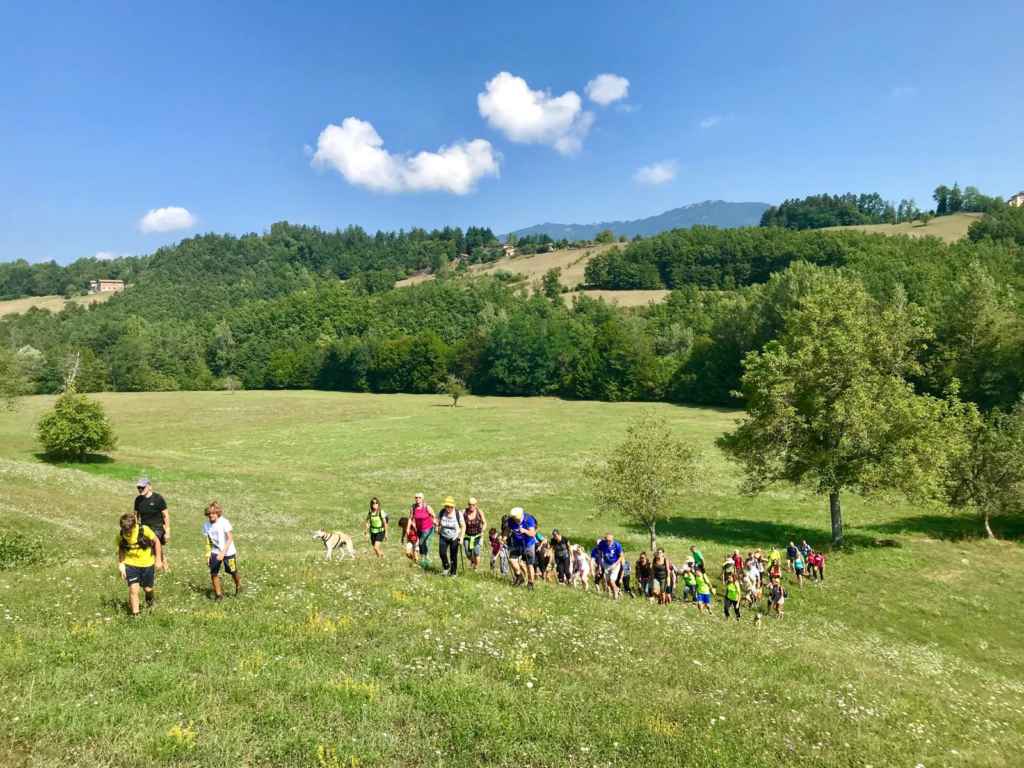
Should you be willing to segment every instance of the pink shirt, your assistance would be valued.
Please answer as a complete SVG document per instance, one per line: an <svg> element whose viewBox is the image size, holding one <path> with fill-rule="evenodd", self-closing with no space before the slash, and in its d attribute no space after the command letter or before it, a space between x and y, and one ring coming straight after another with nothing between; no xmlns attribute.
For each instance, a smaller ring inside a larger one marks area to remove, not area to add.
<svg viewBox="0 0 1024 768"><path fill-rule="evenodd" d="M432 530L434 524L427 505L415 506L412 509L412 515L417 531L422 534L428 531Z"/></svg>

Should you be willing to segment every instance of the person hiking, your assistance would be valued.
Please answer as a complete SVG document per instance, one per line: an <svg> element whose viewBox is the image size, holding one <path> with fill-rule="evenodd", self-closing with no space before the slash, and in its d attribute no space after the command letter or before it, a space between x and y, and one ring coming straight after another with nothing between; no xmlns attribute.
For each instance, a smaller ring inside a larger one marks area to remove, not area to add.
<svg viewBox="0 0 1024 768"><path fill-rule="evenodd" d="M799 587L803 587L803 579L805 567L805 561L803 553L799 553L794 563L794 573ZM773 579L776 577L776 573L772 572L771 574Z"/></svg>
<svg viewBox="0 0 1024 768"><path fill-rule="evenodd" d="M641 552L634 564L634 570L638 591L641 596L648 597L651 595L651 580L652 576L651 569L651 564L646 552Z"/></svg>
<svg viewBox="0 0 1024 768"><path fill-rule="evenodd" d="M799 551L793 541L790 541L786 549L787 569L789 572L793 572L793 566L796 558Z"/></svg>
<svg viewBox="0 0 1024 768"><path fill-rule="evenodd" d="M682 573L682 577L684 588L683 598L684 602L697 602L696 572L692 562L688 562L683 566Z"/></svg>
<svg viewBox="0 0 1024 768"><path fill-rule="evenodd" d="M442 571L453 577L457 575L459 550L465 533L465 528L462 514L455 507L455 499L449 495L444 501L444 505L438 517L437 526L440 530L439 539L439 552L442 565Z"/></svg>
<svg viewBox="0 0 1024 768"><path fill-rule="evenodd" d="M383 558L382 543L386 540L389 522L387 514L382 510L379 498L373 497L369 503L369 508L366 520L364 524L364 531L368 536L373 550L377 558Z"/></svg>
<svg viewBox="0 0 1024 768"><path fill-rule="evenodd" d="M119 520L119 532L116 539L118 571L128 587L128 604L130 615L135 618L140 615L139 593L140 589L144 592L146 606L151 607L155 601L154 585L155 579L155 568L162 567L160 539L149 526L139 523L135 514L126 512Z"/></svg>
<svg viewBox="0 0 1024 768"><path fill-rule="evenodd" d="M478 506L478 500L474 497L469 497L467 506L462 514L465 528L465 536L463 540L464 554L472 569L476 570L479 565L482 537L483 532L486 526L486 518Z"/></svg>
<svg viewBox="0 0 1024 768"><path fill-rule="evenodd" d="M695 544L689 547L694 563L695 568L703 571L705 567L704 557L700 550L696 549Z"/></svg>
<svg viewBox="0 0 1024 768"><path fill-rule="evenodd" d="M621 596L618 581L623 559L623 549L621 543L616 540L611 532L607 532L597 545L597 550L602 569L602 576L605 587L611 594L612 599L617 599Z"/></svg>
<svg viewBox="0 0 1024 768"><path fill-rule="evenodd" d="M735 573L731 573L728 578L725 587L723 606L724 606L724 618L728 620L731 608L734 611L736 620L740 621L740 609L741 589L736 577Z"/></svg>
<svg viewBox="0 0 1024 768"><path fill-rule="evenodd" d="M697 594L697 603L698 613L705 611L709 616L711 613L711 609L713 590L710 582L703 569L698 568L695 575Z"/></svg>
<svg viewBox="0 0 1024 768"><path fill-rule="evenodd" d="M161 556L160 565L163 572L169 572L167 560L167 546L169 542L171 530L168 507L163 497L152 489L150 478L143 476L136 483L137 495L134 501L134 510L140 524L149 527L157 536L161 544Z"/></svg>
<svg viewBox="0 0 1024 768"><path fill-rule="evenodd" d="M671 591L670 586L672 576L670 564L663 550L657 549L651 563L651 583L650 590L652 598L662 605L669 603Z"/></svg>
<svg viewBox="0 0 1024 768"><path fill-rule="evenodd" d="M550 545L553 552L558 583L569 584L572 578L571 549L571 543L562 535L558 529L554 529L551 534Z"/></svg>
<svg viewBox="0 0 1024 768"><path fill-rule="evenodd" d="M510 511L508 523L512 536L512 544L510 555L516 575L516 580L512 583L519 584L526 583L528 589L533 589L535 576L537 521L535 517L529 514L521 507L515 507Z"/></svg>
<svg viewBox="0 0 1024 768"><path fill-rule="evenodd" d="M770 610L774 612L779 619L783 618L784 612L783 608L786 596L786 593L779 578L772 578L769 594L770 604Z"/></svg>
<svg viewBox="0 0 1024 768"><path fill-rule="evenodd" d="M236 597L242 590L237 564L237 552L231 523L224 517L221 505L215 500L206 506L207 521L203 524L203 533L209 545L209 556L208 561L214 600L223 600L224 596L219 573L222 567L227 574L231 575L235 585Z"/></svg>
<svg viewBox="0 0 1024 768"><path fill-rule="evenodd" d="M414 560L424 568L429 567L429 541L434 529L437 519L433 509L425 503L423 493L415 493L413 504L410 511L407 531L415 532L418 545L418 549Z"/></svg>

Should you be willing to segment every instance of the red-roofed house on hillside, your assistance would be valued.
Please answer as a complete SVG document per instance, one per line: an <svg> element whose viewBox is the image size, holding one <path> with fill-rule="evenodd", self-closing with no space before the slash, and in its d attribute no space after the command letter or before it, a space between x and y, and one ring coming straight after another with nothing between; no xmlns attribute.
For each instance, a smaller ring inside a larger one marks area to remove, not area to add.
<svg viewBox="0 0 1024 768"><path fill-rule="evenodd" d="M119 292L123 291L125 287L124 281L116 279L99 279L90 281L89 291L94 294L98 293Z"/></svg>

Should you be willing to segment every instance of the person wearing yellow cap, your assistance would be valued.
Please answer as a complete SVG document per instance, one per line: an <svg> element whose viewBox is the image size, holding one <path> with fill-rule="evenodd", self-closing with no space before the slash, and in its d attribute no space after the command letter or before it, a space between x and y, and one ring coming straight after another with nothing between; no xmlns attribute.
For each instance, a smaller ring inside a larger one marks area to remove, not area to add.
<svg viewBox="0 0 1024 768"><path fill-rule="evenodd" d="M444 505L438 517L439 539L439 552L442 564L442 570L452 577L457 576L459 548L465 534L465 525L462 513L455 509L455 500L451 495L444 499Z"/></svg>
<svg viewBox="0 0 1024 768"><path fill-rule="evenodd" d="M470 497L467 506L463 512L464 536L463 544L465 557L473 570L476 570L479 564L480 551L481 547L482 533L486 526L486 518L478 506L478 500L474 497Z"/></svg>

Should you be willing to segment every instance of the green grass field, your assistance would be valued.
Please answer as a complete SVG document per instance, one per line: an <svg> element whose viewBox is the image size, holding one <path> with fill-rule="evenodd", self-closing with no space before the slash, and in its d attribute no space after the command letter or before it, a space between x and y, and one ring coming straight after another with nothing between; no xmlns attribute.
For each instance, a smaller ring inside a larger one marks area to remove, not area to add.
<svg viewBox="0 0 1024 768"><path fill-rule="evenodd" d="M391 540L386 561L359 560L327 563L309 533L321 525L357 533L370 495L379 494L394 521L419 488L437 508L443 494L476 495L492 521L517 502L536 515L546 533L553 525L584 542L611 527L634 558L647 539L613 510L596 508L580 471L587 457L620 440L630 416L652 407L705 452L705 484L664 528L664 545L675 558L696 542L714 564L731 549L782 544L792 537L824 545L828 527L824 501L783 488L753 499L737 495L735 474L712 445L736 414L659 405L579 403L544 399L468 398L455 410L438 397L240 392L101 395L121 440L112 462L53 467L38 460L31 426L52 398L29 398L12 414L0 414L0 530L27 533L44 543L49 556L43 564L0 572L0 766L19 766L681 766L1018 766L1024 749L1024 645L1019 580L1024 558L1019 542L976 540L976 524L899 504L846 499L849 548L830 557L825 585L790 586L785 620L724 622L717 599L712 618L678 604L665 608L545 585L530 593L481 573L450 581L412 567ZM172 516L171 574L158 576L159 605L137 622L126 619L113 549L117 517L131 506L134 478L144 471L168 500ZM235 528L246 593L217 605L208 600L201 531L203 504L219 498Z"/></svg>

